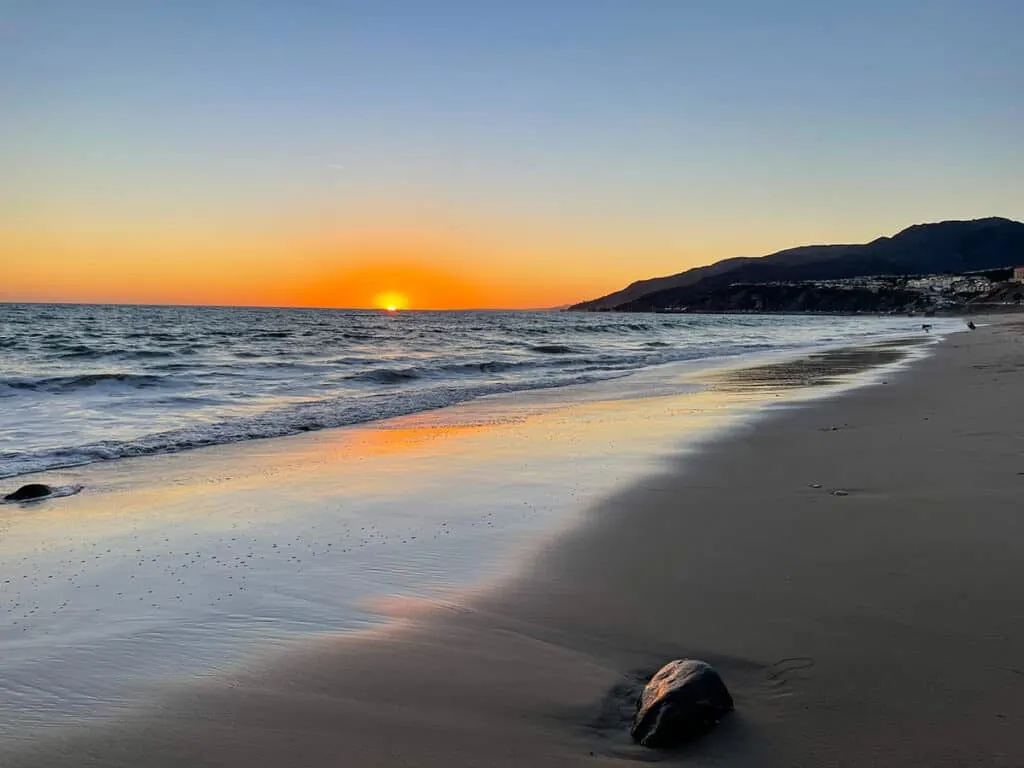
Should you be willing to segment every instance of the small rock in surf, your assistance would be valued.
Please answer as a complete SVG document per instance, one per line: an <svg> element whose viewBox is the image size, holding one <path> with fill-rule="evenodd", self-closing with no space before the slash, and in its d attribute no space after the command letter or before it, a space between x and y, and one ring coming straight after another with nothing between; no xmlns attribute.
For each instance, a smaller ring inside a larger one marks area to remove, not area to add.
<svg viewBox="0 0 1024 768"><path fill-rule="evenodd" d="M35 483L25 485L13 492L4 496L4 501L23 501L43 498L52 495L55 490L49 486Z"/></svg>

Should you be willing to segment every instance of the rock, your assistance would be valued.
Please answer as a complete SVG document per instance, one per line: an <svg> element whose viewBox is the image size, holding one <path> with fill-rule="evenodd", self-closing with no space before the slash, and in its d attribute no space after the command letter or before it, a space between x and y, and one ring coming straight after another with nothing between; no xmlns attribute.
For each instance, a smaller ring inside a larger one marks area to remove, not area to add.
<svg viewBox="0 0 1024 768"><path fill-rule="evenodd" d="M679 659L668 663L655 674L640 695L631 730L632 739L645 747L660 748L675 746L700 736L713 729L719 721L734 708L733 700L720 676L712 667L703 661L688 659Z"/></svg>
<svg viewBox="0 0 1024 768"><path fill-rule="evenodd" d="M37 499L49 496L55 491L47 485L34 483L25 485L13 492L4 496L3 500L8 502L15 501L21 501Z"/></svg>

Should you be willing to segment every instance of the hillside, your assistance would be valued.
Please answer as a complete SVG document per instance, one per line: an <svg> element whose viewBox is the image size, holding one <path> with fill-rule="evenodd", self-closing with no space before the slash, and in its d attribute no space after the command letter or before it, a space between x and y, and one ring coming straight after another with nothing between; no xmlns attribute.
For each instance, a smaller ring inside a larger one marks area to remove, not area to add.
<svg viewBox="0 0 1024 768"><path fill-rule="evenodd" d="M674 275L635 282L621 291L575 305L570 309L582 311L625 310L652 310L701 304L708 295L733 285L840 279L884 275L955 274L1024 264L1024 223L994 217L967 221L950 221L912 226L891 237L883 237L866 244L801 246L761 257L729 259Z"/></svg>

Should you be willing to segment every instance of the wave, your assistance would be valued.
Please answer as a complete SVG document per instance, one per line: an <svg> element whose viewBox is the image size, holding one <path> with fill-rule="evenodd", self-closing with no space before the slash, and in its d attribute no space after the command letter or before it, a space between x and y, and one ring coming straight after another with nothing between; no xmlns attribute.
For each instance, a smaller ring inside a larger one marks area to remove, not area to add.
<svg viewBox="0 0 1024 768"><path fill-rule="evenodd" d="M19 452L0 452L0 478L4 478L125 458L169 453L257 439L280 437L318 430L364 423L442 408L493 394L527 390L554 388L593 381L609 376L574 375L553 380L525 380L517 382L497 382L472 386L439 386L406 394L364 398L337 397L269 411L258 415L156 433L125 441L108 440L50 450Z"/></svg>
<svg viewBox="0 0 1024 768"><path fill-rule="evenodd" d="M388 368L378 368L345 377L348 381L353 381L384 384L402 384L422 378L424 372L415 368L398 369Z"/></svg>
<svg viewBox="0 0 1024 768"><path fill-rule="evenodd" d="M532 371L546 375L571 374L584 370L590 371L603 370L617 371L626 368L635 368L661 360L650 356L634 354L614 354L580 357L567 360L560 357L552 359L484 360L401 368L388 367L376 368L345 376L342 380L384 384L401 384L423 380L435 380L440 381L477 376L481 374L500 374L514 371L528 373ZM571 349L559 345L558 349L545 353L556 357L568 353L560 350Z"/></svg>
<svg viewBox="0 0 1024 768"><path fill-rule="evenodd" d="M629 334L654 330L656 325L644 322L616 322L618 323L584 324L577 324L570 327L570 330L575 333L588 334Z"/></svg>
<svg viewBox="0 0 1024 768"><path fill-rule="evenodd" d="M575 351L573 348L567 345L559 344L548 344L544 345L539 345L531 346L529 350L543 354L570 354Z"/></svg>
<svg viewBox="0 0 1024 768"><path fill-rule="evenodd" d="M61 351L58 357L64 360L90 360L105 357L108 353L103 350L98 349L84 345L73 345L69 346L61 345L59 348Z"/></svg>
<svg viewBox="0 0 1024 768"><path fill-rule="evenodd" d="M98 373L69 376L0 379L0 388L54 394L63 394L96 387L102 385L120 385L128 389L141 389L166 385L168 381L166 377L150 374L110 373Z"/></svg>
<svg viewBox="0 0 1024 768"><path fill-rule="evenodd" d="M444 365L438 370L458 374L495 373L502 372L529 365L529 363L518 363L498 361L490 360L492 361L470 362Z"/></svg>
<svg viewBox="0 0 1024 768"><path fill-rule="evenodd" d="M59 359L69 361L76 361L99 360L103 359L127 361L136 360L140 361L153 360L195 355L206 347L199 345L193 345L177 346L166 349L105 349L80 345L62 345L54 352Z"/></svg>
<svg viewBox="0 0 1024 768"><path fill-rule="evenodd" d="M57 309L0 305L4 364L0 384L0 476L118 458L301 432L367 421L448 405L489 393L557 386L614 377L648 366L689 359L845 339L891 331L898 324L847 320L730 317L726 318L547 313L423 313L395 319L374 313L202 308L139 308L65 307Z"/></svg>
<svg viewBox="0 0 1024 768"><path fill-rule="evenodd" d="M129 359L145 360L171 358L181 355L186 355L195 354L197 350L193 347L182 347L171 350L152 350L150 349L136 350L123 353L123 356Z"/></svg>
<svg viewBox="0 0 1024 768"><path fill-rule="evenodd" d="M108 440L50 450L18 452L0 452L0 478L132 457L171 453L216 445L292 435L306 432L370 422L446 407L492 394L554 388L626 376L644 364L634 358L607 355L591 359L574 360L572 369L550 362L527 361L513 362L486 361L445 367L490 372L487 366L536 369L534 377L509 380L493 379L478 383L438 379L418 388L401 388L378 391L367 397L336 396L271 410L258 414L151 434L125 441ZM346 378L378 384L402 384L435 377L422 368L379 368ZM674 359L698 356L692 351Z"/></svg>
<svg viewBox="0 0 1024 768"><path fill-rule="evenodd" d="M149 341L178 342L182 340L179 336L165 332L147 331L141 331L139 332L129 332L124 334L124 339L144 339Z"/></svg>

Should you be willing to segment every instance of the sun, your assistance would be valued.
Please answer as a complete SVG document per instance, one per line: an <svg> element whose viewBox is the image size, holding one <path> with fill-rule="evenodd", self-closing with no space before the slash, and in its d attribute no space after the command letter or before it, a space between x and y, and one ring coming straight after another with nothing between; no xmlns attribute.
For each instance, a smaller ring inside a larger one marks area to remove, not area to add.
<svg viewBox="0 0 1024 768"><path fill-rule="evenodd" d="M402 310L407 309L409 305L408 298L402 293L395 291L386 291L377 295L374 299L375 306L388 312L393 313Z"/></svg>

